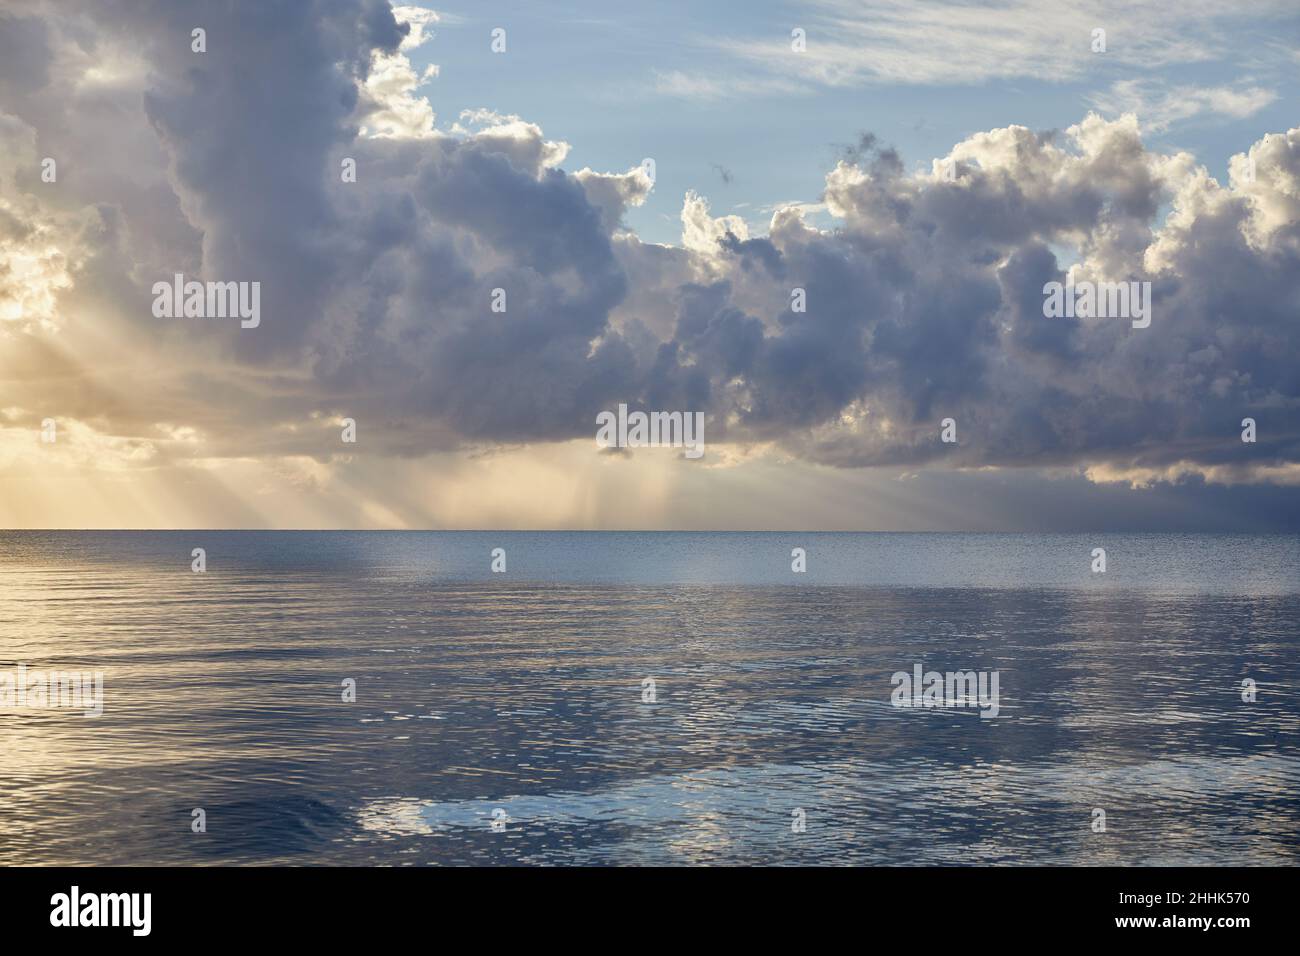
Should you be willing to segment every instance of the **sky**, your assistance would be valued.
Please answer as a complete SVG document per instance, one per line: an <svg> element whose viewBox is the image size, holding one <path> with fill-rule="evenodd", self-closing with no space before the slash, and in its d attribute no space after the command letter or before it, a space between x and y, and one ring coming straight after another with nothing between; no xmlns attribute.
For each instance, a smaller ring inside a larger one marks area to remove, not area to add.
<svg viewBox="0 0 1300 956"><path fill-rule="evenodd" d="M1293 3L900 2L724 3L481 3L433 8L368 0L251 3L4 0L0 7L0 528L436 528L1300 531L1300 12ZM701 415L706 451L598 445L597 416L619 408ZM1049 315L1050 283L1148 288L1149 325L1122 315ZM258 283L256 319L159 305L177 273L195 283Z"/></svg>

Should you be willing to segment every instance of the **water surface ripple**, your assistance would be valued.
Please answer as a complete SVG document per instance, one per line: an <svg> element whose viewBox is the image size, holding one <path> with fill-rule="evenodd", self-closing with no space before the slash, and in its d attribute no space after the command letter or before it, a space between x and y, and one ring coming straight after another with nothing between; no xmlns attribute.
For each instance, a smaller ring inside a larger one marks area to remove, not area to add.
<svg viewBox="0 0 1300 956"><path fill-rule="evenodd" d="M1200 536L431 533L426 533L0 532L0 665L104 671L105 713L94 719L69 710L0 708L0 864L970 864L1262 864L1300 861L1300 719L1297 715L1300 548L1294 536ZM928 670L998 670L1001 717L982 721L975 710L905 710L890 706L891 674L921 664ZM1093 546L1108 548L1107 575L1088 571ZM808 574L790 573L790 548L808 549ZM507 549L508 573L489 573L491 548ZM191 548L207 549L208 572L190 572ZM192 809L205 809L207 833L191 832ZM1255 679L1259 699L1243 703L1240 682ZM1093 808L1106 810L1107 832L1092 832ZM343 679L356 680L357 702L341 701ZM642 703L643 678L655 678L656 702ZM795 809L805 812L807 832L791 832Z"/></svg>

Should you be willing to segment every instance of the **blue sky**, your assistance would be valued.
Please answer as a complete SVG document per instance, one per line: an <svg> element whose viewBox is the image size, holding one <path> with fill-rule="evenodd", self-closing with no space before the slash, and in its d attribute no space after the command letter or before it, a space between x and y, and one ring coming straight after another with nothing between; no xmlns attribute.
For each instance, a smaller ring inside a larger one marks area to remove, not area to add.
<svg viewBox="0 0 1300 956"><path fill-rule="evenodd" d="M614 171L655 157L659 180L645 205L628 211L627 222L646 241L673 242L679 238L681 197L690 188L710 198L714 214L736 213L754 227L765 226L774 204L815 201L840 149L867 131L898 150L909 168L928 163L974 132L1016 123L1037 130L1061 129L1078 122L1091 108L1111 117L1124 108L1138 108L1148 146L1192 152L1214 175L1225 179L1228 159L1270 130L1288 129L1300 112L1300 9L1285 3L1234 8L1195 4L1150 20L1123 15L1121 5L1042 3L1000 22L992 3L984 17L993 31L1012 35L1026 18L1062 21L1051 42L1072 46L1054 64L1050 49L1023 67L1014 59L964 70L959 60L947 76L926 65L903 77L873 76L868 63L859 77L828 83L718 49L725 41L788 43L791 29L803 25L810 49L843 39L827 18L836 5L773 2L613 4L578 2L487 3L440 8L434 39L411 53L417 68L438 64L440 75L421 91L437 110L439 126L449 126L462 109L486 108L540 124L547 136L571 144L567 167ZM1273 99L1242 115L1204 108L1162 126L1162 98L1185 102L1190 90L1265 90ZM1181 42L1195 38L1194 61L1147 62L1125 50L1132 43ZM896 6L866 2L845 5L844 14L870 28L877 11ZM1107 53L1092 54L1090 29L1072 30L1068 20L1107 28ZM488 48L493 27L507 29L507 54L495 56ZM1143 82L1142 98L1113 95L1112 86L1126 81ZM677 89L670 80L678 76L700 80L701 90ZM942 21L943 2L914 5L934 9Z"/></svg>

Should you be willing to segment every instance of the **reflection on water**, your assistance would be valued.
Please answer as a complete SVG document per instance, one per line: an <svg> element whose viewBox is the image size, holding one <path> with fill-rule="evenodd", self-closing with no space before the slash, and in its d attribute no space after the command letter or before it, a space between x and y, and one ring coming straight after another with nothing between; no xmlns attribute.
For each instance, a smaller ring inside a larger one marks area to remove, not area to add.
<svg viewBox="0 0 1300 956"><path fill-rule="evenodd" d="M0 672L21 664L105 671L105 713L96 719L52 709L0 710L0 863L818 863L1293 863L1300 859L1300 719L1296 712L1300 566L1294 537L1128 536L1104 541L1115 577L1088 573L1091 539L1071 536L783 535L228 534L188 533L0 533ZM1001 717L982 721L975 710L902 710L890 706L891 674L920 663L927 669L998 670ZM809 575L790 581L789 550L808 547ZM488 552L507 548L510 574L489 574ZM207 547L209 572L191 574L189 550ZM1035 570L1017 581L995 560L1004 551L1009 564ZM191 810L206 810L207 833L191 833ZM1093 808L1106 809L1107 833L1091 832ZM655 677L656 702L642 703L641 680ZM343 679L356 680L357 702L341 702ZM1241 701L1244 677L1259 685L1255 703ZM794 810L805 811L807 832L791 832Z"/></svg>

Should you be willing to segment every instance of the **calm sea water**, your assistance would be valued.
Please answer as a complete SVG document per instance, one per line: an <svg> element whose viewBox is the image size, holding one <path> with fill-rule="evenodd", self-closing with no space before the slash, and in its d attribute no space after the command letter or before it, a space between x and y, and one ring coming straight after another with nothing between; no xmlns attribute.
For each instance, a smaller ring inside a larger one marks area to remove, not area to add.
<svg viewBox="0 0 1300 956"><path fill-rule="evenodd" d="M99 718L64 709L0 708L0 864L740 864L1256 864L1300 862L1300 539L1288 536L527 533L249 533L189 532L0 532L0 673L26 666L104 672L104 712ZM891 706L892 673L926 669L998 671L1001 716L987 721L973 708L902 709ZM1107 573L1091 573L1092 548L1107 549ZM790 572L793 547L807 550L807 573ZM492 548L506 550L507 573L490 573ZM191 572L192 548L206 549L207 573ZM192 832L193 809L205 810L206 833ZM1242 701L1244 678L1257 682L1257 700ZM356 680L356 702L342 701L344 680ZM1093 832L1094 809L1106 811L1106 832ZM655 702L643 702L644 678L655 680Z"/></svg>

